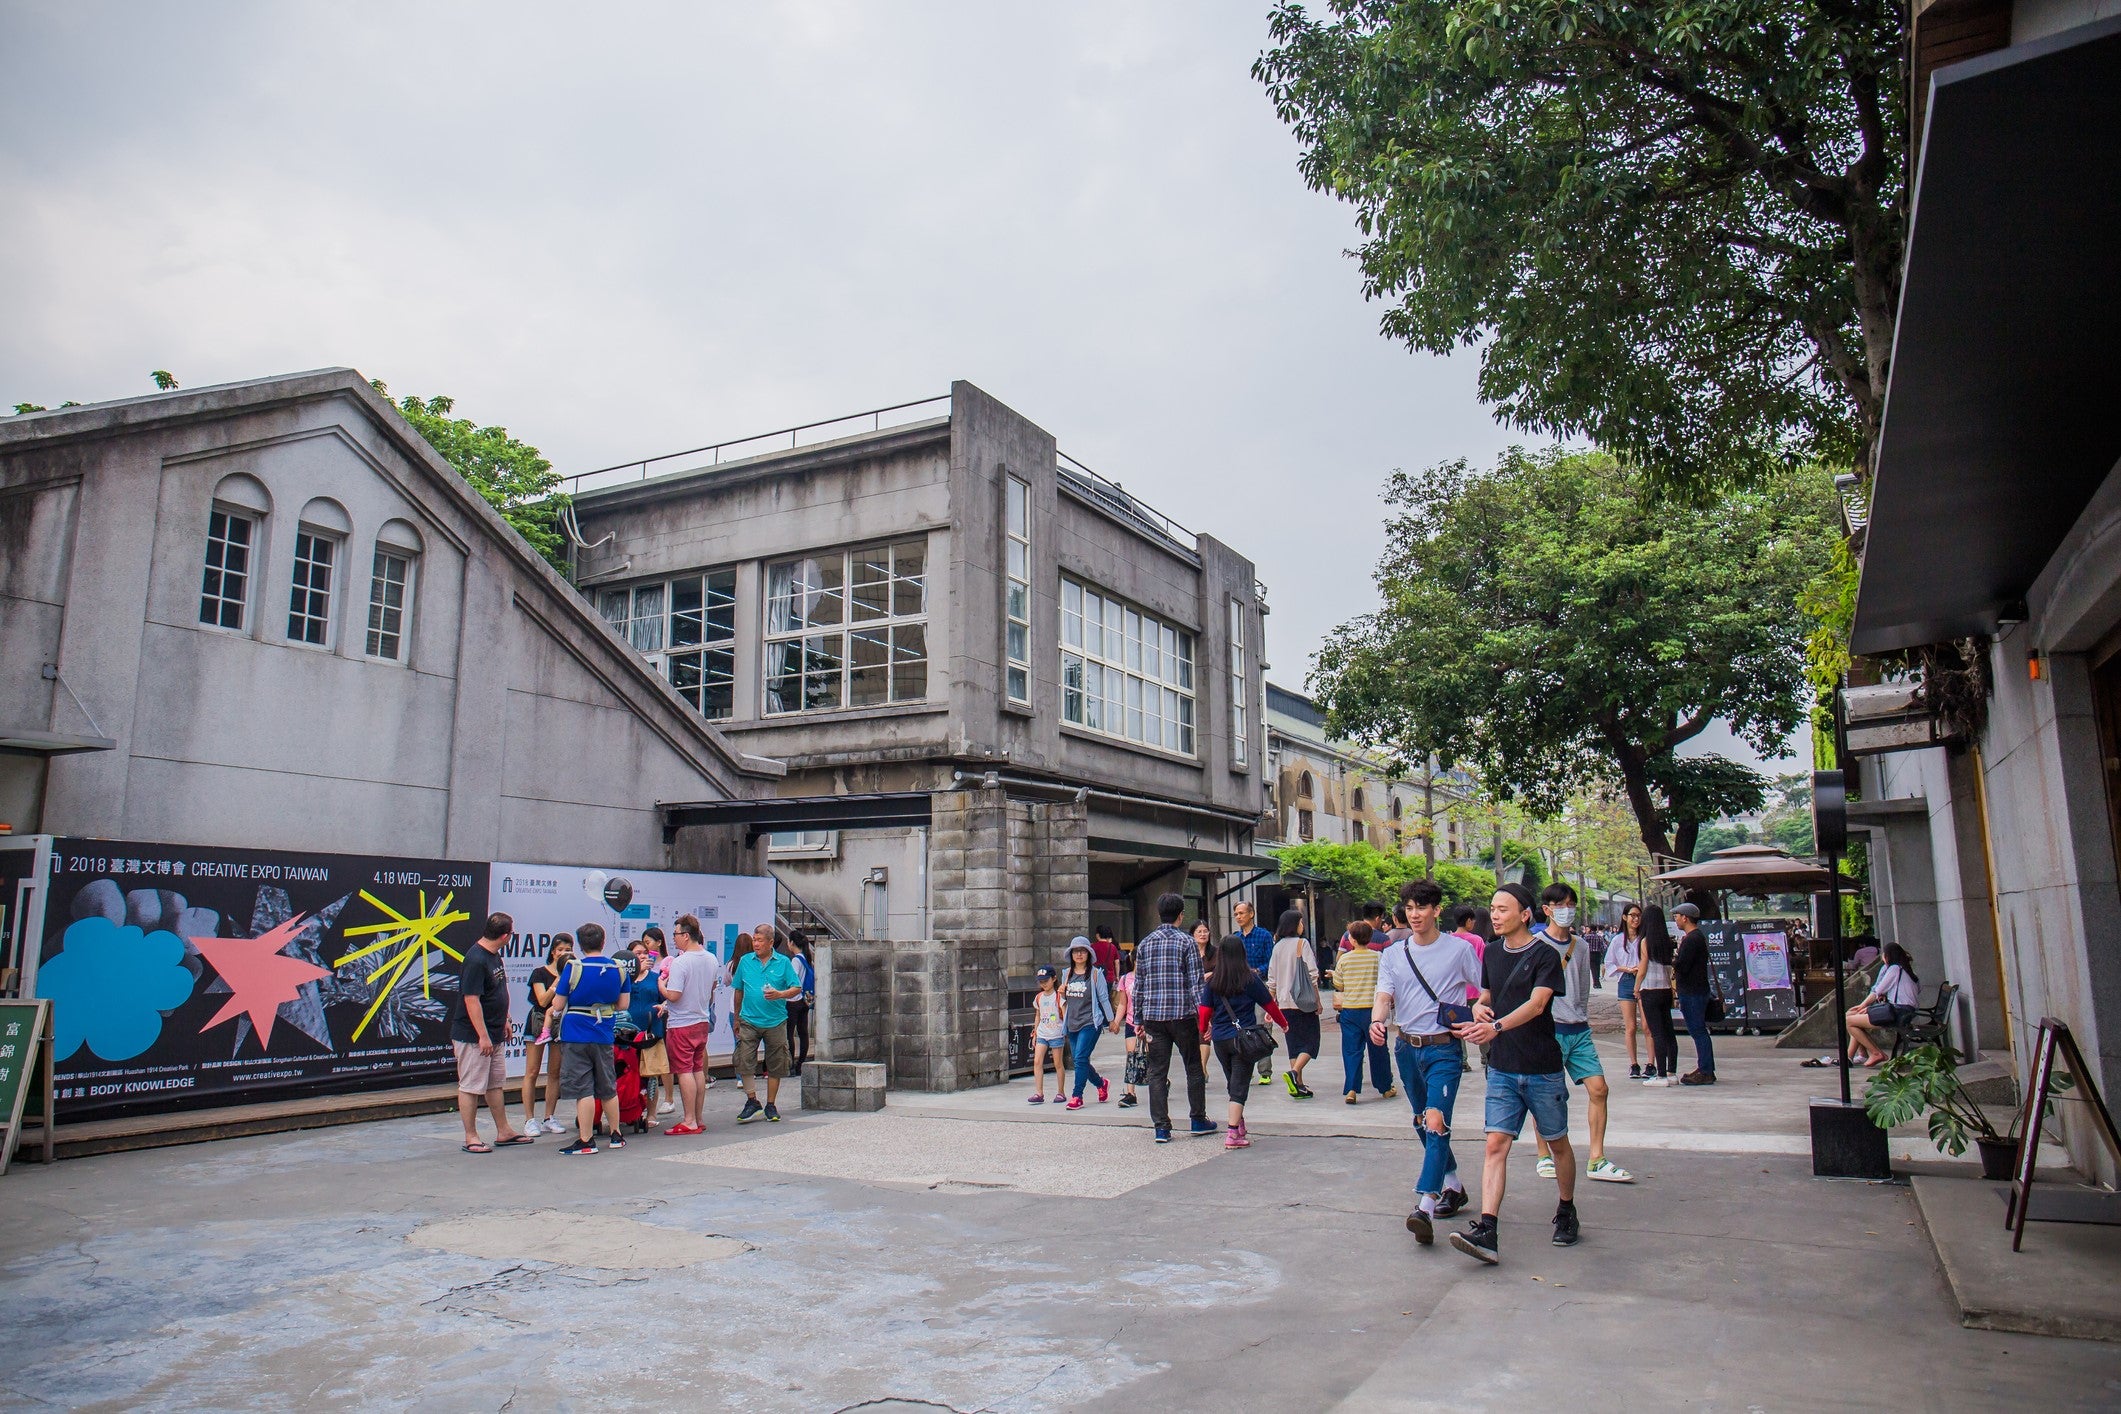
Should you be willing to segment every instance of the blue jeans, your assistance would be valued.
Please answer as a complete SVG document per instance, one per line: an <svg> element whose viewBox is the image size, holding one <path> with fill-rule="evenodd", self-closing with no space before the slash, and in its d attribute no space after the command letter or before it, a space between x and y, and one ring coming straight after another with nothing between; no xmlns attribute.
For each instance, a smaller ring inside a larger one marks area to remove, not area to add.
<svg viewBox="0 0 2121 1414"><path fill-rule="evenodd" d="M1391 1061L1384 1046L1368 1042L1367 1037L1373 1013L1370 1007L1342 1008L1338 1011L1344 1076L1343 1093L1353 1093L1361 1090L1363 1051L1367 1048L1372 1085L1380 1095L1391 1087Z"/></svg>
<svg viewBox="0 0 2121 1414"><path fill-rule="evenodd" d="M1707 1022L1707 1013L1711 994L1679 993L1677 999L1697 1055L1697 1069L1703 1076L1715 1075L1715 1067L1711 1037Z"/></svg>
<svg viewBox="0 0 2121 1414"><path fill-rule="evenodd" d="M1414 1112L1415 1123L1424 1145L1424 1158L1416 1189L1423 1193L1440 1193L1445 1176L1458 1170L1449 1135L1455 1101L1464 1068L1464 1046L1459 1041L1416 1048L1402 1040L1397 1043L1395 1056L1400 1079ZM1432 1107L1443 1114L1445 1131L1442 1135L1429 1132L1423 1122L1423 1114Z"/></svg>
<svg viewBox="0 0 2121 1414"><path fill-rule="evenodd" d="M1090 1058L1099 1038L1100 1029L1094 1025L1068 1033L1068 1044L1074 1067L1073 1094L1080 1098L1088 1084L1104 1084L1103 1078L1091 1064Z"/></svg>

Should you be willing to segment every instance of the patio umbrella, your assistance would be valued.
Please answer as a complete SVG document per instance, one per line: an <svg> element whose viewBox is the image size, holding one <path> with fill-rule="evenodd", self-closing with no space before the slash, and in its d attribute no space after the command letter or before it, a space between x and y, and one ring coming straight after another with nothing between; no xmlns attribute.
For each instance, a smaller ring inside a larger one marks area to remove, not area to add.
<svg viewBox="0 0 2121 1414"><path fill-rule="evenodd" d="M1795 858L1783 851L1762 845L1742 845L1714 852L1708 859L1656 875L1656 879L1688 889L1717 890L1750 895L1815 892L1828 889L1832 881L1829 871L1815 861Z"/></svg>

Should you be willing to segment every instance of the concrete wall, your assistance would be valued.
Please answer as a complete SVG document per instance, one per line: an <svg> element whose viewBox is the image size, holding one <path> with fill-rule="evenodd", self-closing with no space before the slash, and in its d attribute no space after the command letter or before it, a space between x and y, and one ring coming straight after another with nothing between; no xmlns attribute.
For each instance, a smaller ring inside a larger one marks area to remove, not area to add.
<svg viewBox="0 0 2121 1414"><path fill-rule="evenodd" d="M0 421L0 499L10 554L0 574L0 621L10 649L0 664L0 710L13 725L115 737L117 750L53 759L36 828L58 833L239 846L665 867L656 802L757 793L778 768L744 761L642 666L559 578L349 369ZM247 621L241 630L201 625L198 609L207 523L218 498L263 504ZM381 535L418 546L404 655L397 662L367 657L365 635L372 554ZM328 646L293 642L287 630L295 536L303 521L339 532ZM72 696L41 680L43 662L56 662Z"/></svg>

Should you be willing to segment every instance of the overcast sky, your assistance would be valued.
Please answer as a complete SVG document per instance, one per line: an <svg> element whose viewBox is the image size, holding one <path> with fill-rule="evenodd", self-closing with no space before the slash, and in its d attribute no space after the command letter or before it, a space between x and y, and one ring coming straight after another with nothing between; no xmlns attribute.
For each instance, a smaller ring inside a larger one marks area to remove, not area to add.
<svg viewBox="0 0 2121 1414"><path fill-rule="evenodd" d="M147 371L168 368L189 386L344 363L403 392L454 394L461 415L504 424L569 472L943 392L954 377L975 382L1057 435L1063 449L1189 527L1214 534L1254 559L1269 589L1271 678L1297 688L1324 633L1376 603L1368 569L1383 550L1378 490L1390 472L1533 440L1498 426L1474 395L1475 359L1416 355L1383 339L1346 249L1358 239L1347 209L1301 186L1296 147L1248 70L1265 43L1265 4L780 4L744 7L418 4L150 6L13 0L0 17L0 255L12 328L0 347L0 402L94 400L151 392Z"/></svg>

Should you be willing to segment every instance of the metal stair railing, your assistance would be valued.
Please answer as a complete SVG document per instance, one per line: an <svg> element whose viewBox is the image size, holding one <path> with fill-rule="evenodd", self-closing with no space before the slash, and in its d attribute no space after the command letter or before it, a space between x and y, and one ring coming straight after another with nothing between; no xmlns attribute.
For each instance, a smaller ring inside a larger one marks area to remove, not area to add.
<svg viewBox="0 0 2121 1414"><path fill-rule="evenodd" d="M776 926L788 934L799 929L812 938L822 936L838 941L854 941L854 933L822 910L815 907L795 893L781 877L775 874L776 890Z"/></svg>

